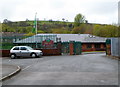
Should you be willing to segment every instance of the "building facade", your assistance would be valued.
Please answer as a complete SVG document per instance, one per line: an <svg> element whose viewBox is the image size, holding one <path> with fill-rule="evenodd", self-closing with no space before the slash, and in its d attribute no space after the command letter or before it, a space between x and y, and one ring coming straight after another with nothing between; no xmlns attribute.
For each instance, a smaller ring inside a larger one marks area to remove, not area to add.
<svg viewBox="0 0 120 87"><path fill-rule="evenodd" d="M20 40L16 41L15 44L22 45L28 45L34 48L43 48L42 42L43 42L48 39L53 41L54 42L54 46L52 47L56 48L56 44L59 42L64 43L64 42L68 42L68 43L72 41L77 42L81 42L82 46L82 52L91 51L105 51L106 49L106 38L94 36L89 34L38 34L33 36Z"/></svg>

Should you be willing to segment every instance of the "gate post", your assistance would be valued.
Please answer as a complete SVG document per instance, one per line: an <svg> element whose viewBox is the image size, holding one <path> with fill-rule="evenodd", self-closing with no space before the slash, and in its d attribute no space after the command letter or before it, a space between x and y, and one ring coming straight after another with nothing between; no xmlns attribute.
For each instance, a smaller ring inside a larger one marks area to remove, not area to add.
<svg viewBox="0 0 120 87"><path fill-rule="evenodd" d="M106 55L111 55L111 39L107 39L106 42Z"/></svg>
<svg viewBox="0 0 120 87"><path fill-rule="evenodd" d="M70 55L74 55L74 41L70 41L69 44L69 51L70 49L69 53L70 51Z"/></svg>
<svg viewBox="0 0 120 87"><path fill-rule="evenodd" d="M57 42L57 48L59 51L61 55L62 53L62 51L61 48L62 50L62 46L61 42Z"/></svg>

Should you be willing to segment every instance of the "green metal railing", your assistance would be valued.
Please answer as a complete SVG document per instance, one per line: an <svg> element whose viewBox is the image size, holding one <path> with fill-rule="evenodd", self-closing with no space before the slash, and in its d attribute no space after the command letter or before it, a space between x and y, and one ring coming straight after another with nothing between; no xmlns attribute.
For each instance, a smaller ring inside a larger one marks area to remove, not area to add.
<svg viewBox="0 0 120 87"><path fill-rule="evenodd" d="M0 49L10 49L14 46L13 43L2 43L2 46L1 44Z"/></svg>
<svg viewBox="0 0 120 87"><path fill-rule="evenodd" d="M69 42L62 42L62 46L61 50L63 54L68 54L70 51L69 46Z"/></svg>
<svg viewBox="0 0 120 87"><path fill-rule="evenodd" d="M81 54L82 52L82 47L81 42L74 42L74 54L77 55Z"/></svg>

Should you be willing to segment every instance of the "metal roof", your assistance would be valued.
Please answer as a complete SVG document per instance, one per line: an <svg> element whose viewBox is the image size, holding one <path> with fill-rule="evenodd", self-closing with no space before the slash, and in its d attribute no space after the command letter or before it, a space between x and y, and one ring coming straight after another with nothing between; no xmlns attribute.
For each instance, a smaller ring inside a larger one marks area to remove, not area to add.
<svg viewBox="0 0 120 87"><path fill-rule="evenodd" d="M61 42L65 42L68 41L66 42L73 41L79 41L83 43L99 43L103 42L103 44L106 40L106 38L95 36L88 34L39 34L32 36L21 40L14 42L17 43L32 43L41 42L47 38L49 38L55 42L56 42L56 38L61 38Z"/></svg>
<svg viewBox="0 0 120 87"><path fill-rule="evenodd" d="M95 36L88 34L58 34L58 37L61 38L61 41L80 41L85 43L86 42L105 42L107 40L104 38Z"/></svg>

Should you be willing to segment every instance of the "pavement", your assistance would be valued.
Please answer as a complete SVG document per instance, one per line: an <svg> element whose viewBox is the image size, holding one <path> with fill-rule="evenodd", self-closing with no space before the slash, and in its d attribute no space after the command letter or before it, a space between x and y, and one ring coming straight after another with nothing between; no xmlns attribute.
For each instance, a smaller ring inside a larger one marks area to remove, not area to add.
<svg viewBox="0 0 120 87"><path fill-rule="evenodd" d="M15 65L9 64L4 64L2 63L0 67L0 72L1 70L0 74L1 76L0 77L0 81L2 81L9 78L14 75L18 73L21 69L20 67Z"/></svg>
<svg viewBox="0 0 120 87"><path fill-rule="evenodd" d="M91 52L82 52L82 54L98 54L105 53L105 51L95 51Z"/></svg>

